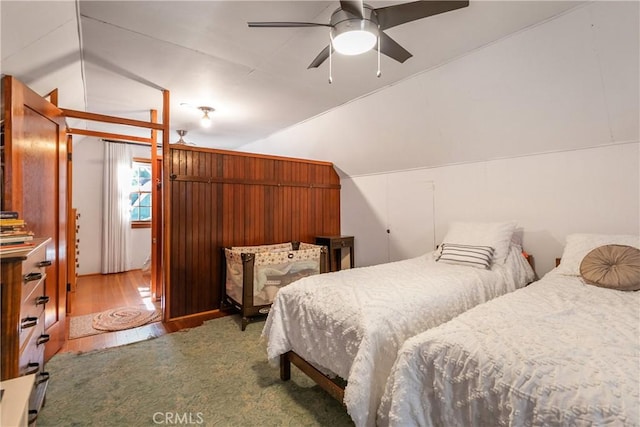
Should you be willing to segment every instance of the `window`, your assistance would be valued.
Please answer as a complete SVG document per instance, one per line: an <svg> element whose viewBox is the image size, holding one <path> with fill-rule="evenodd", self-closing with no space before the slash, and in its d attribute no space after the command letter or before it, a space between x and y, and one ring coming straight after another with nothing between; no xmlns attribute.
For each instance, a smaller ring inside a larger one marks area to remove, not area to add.
<svg viewBox="0 0 640 427"><path fill-rule="evenodd" d="M130 199L129 198L130 207L131 223L133 228L142 228L151 226L152 207L152 180L151 161L147 159L134 158L132 165L132 177Z"/></svg>

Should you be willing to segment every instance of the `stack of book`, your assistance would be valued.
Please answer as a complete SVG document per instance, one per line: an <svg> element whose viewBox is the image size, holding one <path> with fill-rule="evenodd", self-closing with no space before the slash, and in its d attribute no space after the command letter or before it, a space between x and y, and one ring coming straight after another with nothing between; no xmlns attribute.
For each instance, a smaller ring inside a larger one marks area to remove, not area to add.
<svg viewBox="0 0 640 427"><path fill-rule="evenodd" d="M10 211L0 211L0 254L4 254L18 252L30 249L34 246L33 239L33 233L26 229L26 224L24 220L19 218L18 212Z"/></svg>

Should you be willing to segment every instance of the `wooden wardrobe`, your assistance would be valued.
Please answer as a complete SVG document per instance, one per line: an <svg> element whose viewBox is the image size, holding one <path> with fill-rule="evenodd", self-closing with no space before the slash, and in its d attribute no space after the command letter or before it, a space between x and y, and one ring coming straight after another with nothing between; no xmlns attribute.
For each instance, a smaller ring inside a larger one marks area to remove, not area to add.
<svg viewBox="0 0 640 427"><path fill-rule="evenodd" d="M166 301L165 313L171 319L219 309L223 295L222 276L224 247L269 244L296 241L313 243L317 235L335 235L340 233L340 180L331 163L290 158L172 145L165 154L164 189L165 201L165 281Z"/></svg>

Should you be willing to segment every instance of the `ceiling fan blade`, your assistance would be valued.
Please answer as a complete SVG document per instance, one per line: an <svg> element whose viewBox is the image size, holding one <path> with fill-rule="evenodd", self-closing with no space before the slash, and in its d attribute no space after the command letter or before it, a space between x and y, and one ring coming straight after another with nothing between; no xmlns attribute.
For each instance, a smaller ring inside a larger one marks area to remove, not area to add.
<svg viewBox="0 0 640 427"><path fill-rule="evenodd" d="M401 24L466 7L469 5L469 1L443 1L431 0L429 1L418 1L396 5L375 9L380 29L385 30Z"/></svg>
<svg viewBox="0 0 640 427"><path fill-rule="evenodd" d="M312 68L316 68L320 66L329 56L331 46L328 45L321 51L308 67L308 69Z"/></svg>
<svg viewBox="0 0 640 427"><path fill-rule="evenodd" d="M380 34L380 51L387 56L401 63L403 63L413 55L405 49L385 33L381 31Z"/></svg>
<svg viewBox="0 0 640 427"><path fill-rule="evenodd" d="M328 24L317 23L299 22L248 22L248 26L252 28L277 28L300 27L315 27L319 26L330 27L332 26Z"/></svg>
<svg viewBox="0 0 640 427"><path fill-rule="evenodd" d="M363 5L363 1L353 1L341 0L340 2L342 10L347 12L363 20L364 16Z"/></svg>

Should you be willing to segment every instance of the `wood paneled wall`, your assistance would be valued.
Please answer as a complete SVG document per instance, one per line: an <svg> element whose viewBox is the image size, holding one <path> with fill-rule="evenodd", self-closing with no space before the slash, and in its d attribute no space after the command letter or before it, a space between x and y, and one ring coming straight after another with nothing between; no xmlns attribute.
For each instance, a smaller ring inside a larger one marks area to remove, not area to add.
<svg viewBox="0 0 640 427"><path fill-rule="evenodd" d="M168 179L167 219L168 235L166 265L166 312L170 319L217 309L223 296L222 273L223 265L222 248L228 246L267 244L296 240L313 243L316 235L334 235L340 233L340 180L331 163L180 146L171 146L169 154L168 170L165 175Z"/></svg>

